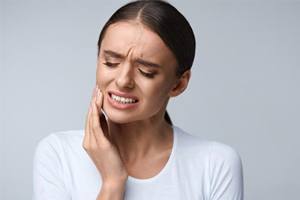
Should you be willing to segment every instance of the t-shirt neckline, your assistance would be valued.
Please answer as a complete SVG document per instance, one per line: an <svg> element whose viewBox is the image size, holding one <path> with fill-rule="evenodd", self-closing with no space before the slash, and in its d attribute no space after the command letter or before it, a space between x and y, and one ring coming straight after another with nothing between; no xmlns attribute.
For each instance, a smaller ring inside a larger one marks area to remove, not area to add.
<svg viewBox="0 0 300 200"><path fill-rule="evenodd" d="M159 174L157 174L152 177L144 179L136 178L132 176L129 175L127 180L130 182L141 183L146 183L155 181L157 179L165 173L169 169L172 162L174 160L176 148L177 148L177 131L178 131L176 126L174 125L172 125L173 139L173 144L171 152L168 160L164 167L157 173Z"/></svg>

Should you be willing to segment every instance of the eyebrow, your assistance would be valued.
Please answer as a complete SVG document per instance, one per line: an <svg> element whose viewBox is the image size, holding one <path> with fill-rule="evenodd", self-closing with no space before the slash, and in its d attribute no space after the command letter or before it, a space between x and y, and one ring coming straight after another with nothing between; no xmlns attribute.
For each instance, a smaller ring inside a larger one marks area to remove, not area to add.
<svg viewBox="0 0 300 200"><path fill-rule="evenodd" d="M162 68L162 66L156 63L139 58L138 58L134 60L136 61L135 62L145 66L157 68ZM105 54L114 58L123 59L125 58L125 56L119 53L109 50L104 50L104 54Z"/></svg>
<svg viewBox="0 0 300 200"><path fill-rule="evenodd" d="M105 54L115 58L120 58L120 59L125 57L123 55L113 51L109 50L104 50L104 52Z"/></svg>

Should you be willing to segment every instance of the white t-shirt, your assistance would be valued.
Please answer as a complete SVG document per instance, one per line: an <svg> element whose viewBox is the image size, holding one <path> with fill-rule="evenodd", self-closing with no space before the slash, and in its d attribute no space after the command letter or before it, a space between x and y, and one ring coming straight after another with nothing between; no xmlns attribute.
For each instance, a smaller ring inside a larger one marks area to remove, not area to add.
<svg viewBox="0 0 300 200"><path fill-rule="evenodd" d="M153 177L146 179L139 179L129 176L127 180L124 199L127 200L243 200L243 177L241 160L239 155L232 147L218 142L203 140L200 137L189 134L177 126L173 125L174 140L171 154L166 164L160 172ZM36 148L33 163L33 200L95 200L101 189L101 176L98 171L93 162L82 146L84 130L70 130L72 131L55 132L40 140Z"/></svg>

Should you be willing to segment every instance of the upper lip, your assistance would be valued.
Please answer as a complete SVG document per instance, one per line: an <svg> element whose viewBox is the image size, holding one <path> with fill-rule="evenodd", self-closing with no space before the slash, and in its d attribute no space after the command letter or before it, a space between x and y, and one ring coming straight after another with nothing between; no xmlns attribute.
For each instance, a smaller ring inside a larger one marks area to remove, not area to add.
<svg viewBox="0 0 300 200"><path fill-rule="evenodd" d="M108 91L109 94L113 94L121 97L130 98L136 100L137 100L139 99L135 96L127 93L116 91Z"/></svg>

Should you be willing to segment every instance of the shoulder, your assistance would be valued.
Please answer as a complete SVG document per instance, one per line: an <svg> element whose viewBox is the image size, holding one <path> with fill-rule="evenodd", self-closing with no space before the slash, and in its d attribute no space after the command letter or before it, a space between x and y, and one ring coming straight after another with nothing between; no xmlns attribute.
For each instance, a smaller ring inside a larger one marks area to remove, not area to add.
<svg viewBox="0 0 300 200"><path fill-rule="evenodd" d="M69 199L71 188L70 186L72 182L69 175L73 173L72 162L74 160L82 160L80 154L76 153L80 151L81 146L76 144L80 141L81 135L81 130L71 130L69 131L63 131L53 132L43 137L38 141L34 151L33 162L33 179L34 195L35 199L45 199L51 196L59 196L64 199Z"/></svg>
<svg viewBox="0 0 300 200"><path fill-rule="evenodd" d="M186 155L184 156L191 155L194 157L203 158L208 156L210 152L210 150L212 143L211 141L201 138L200 136L194 135L181 128L177 126L173 126L176 139L176 144L177 153L182 154Z"/></svg>
<svg viewBox="0 0 300 200"><path fill-rule="evenodd" d="M83 134L83 130L67 130L65 131L60 131L52 132L42 138L38 141L38 145L43 145L51 143L52 144L64 142L70 142L74 140L82 138Z"/></svg>
<svg viewBox="0 0 300 200"><path fill-rule="evenodd" d="M207 158L210 163L213 164L222 163L224 164L237 166L241 165L241 159L239 153L234 148L227 144L220 142L217 141L204 139L199 136L195 135L193 135L180 128L181 127L174 126L177 134L177 140L178 146L177 148L182 152L196 156L200 158Z"/></svg>
<svg viewBox="0 0 300 200"><path fill-rule="evenodd" d="M177 144L179 148L183 148L187 150L192 149L190 150L194 150L194 148L202 148L207 149L208 147L209 149L210 141L203 139L199 136L191 134L185 130L177 126L173 126L174 128L174 133L176 134Z"/></svg>
<svg viewBox="0 0 300 200"><path fill-rule="evenodd" d="M238 200L243 199L243 174L241 157L235 149L229 145L217 141L202 139L200 136L192 135L177 126L175 129L177 138L178 151L177 153L182 161L181 164L188 166L188 170L194 169L190 176L193 177L197 174L203 175L201 181L206 183L208 194L211 199L219 199L222 195L222 199L231 199Z"/></svg>
<svg viewBox="0 0 300 200"><path fill-rule="evenodd" d="M37 144L35 148L35 154L41 154L54 153L58 155L61 153L59 152L66 151L69 147L72 148L77 147L78 149L78 145L82 140L83 134L83 130L68 130L66 131L62 131L52 132L45 136L39 140L38 140Z"/></svg>
<svg viewBox="0 0 300 200"><path fill-rule="evenodd" d="M217 193L227 193L223 196L229 196L224 199L242 199L243 193L243 172L242 161L240 156L238 152L232 147L226 144L216 141L211 142L210 151L209 162L208 167L209 165L209 175L211 182L211 189L212 193L218 196ZM225 188L227 188L225 192Z"/></svg>
<svg viewBox="0 0 300 200"><path fill-rule="evenodd" d="M238 152L232 147L226 144L215 141L211 143L209 161L209 170L210 188L210 192L213 197L213 199L217 198L221 196L225 199L232 199L239 200L243 199L243 174L242 163L241 158Z"/></svg>
<svg viewBox="0 0 300 200"><path fill-rule="evenodd" d="M241 165L241 158L237 150L230 146L226 144L220 142L214 141L211 142L210 153L210 158L212 163L223 163L232 166L237 166Z"/></svg>

